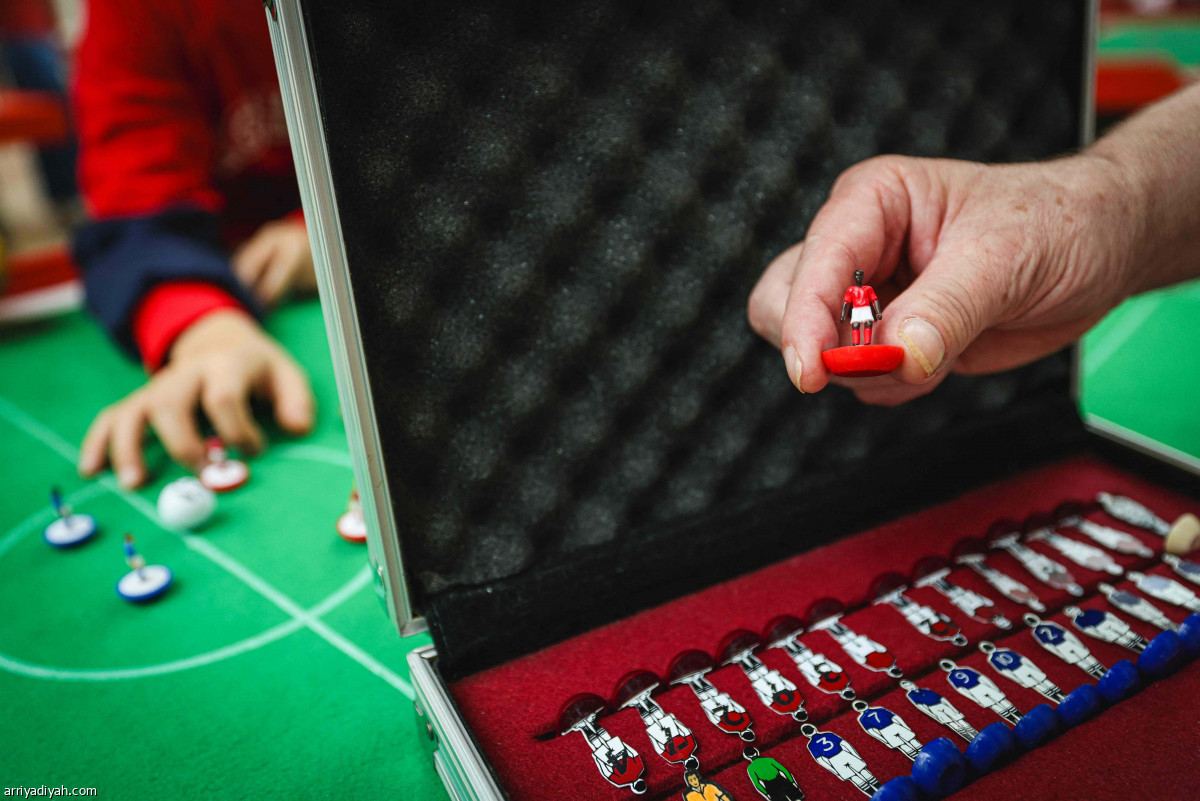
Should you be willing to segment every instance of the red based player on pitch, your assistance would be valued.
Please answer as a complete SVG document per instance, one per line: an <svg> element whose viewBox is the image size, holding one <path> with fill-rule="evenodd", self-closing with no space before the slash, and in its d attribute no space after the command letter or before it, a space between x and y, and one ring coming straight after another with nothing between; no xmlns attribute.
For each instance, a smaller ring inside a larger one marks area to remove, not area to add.
<svg viewBox="0 0 1200 801"><path fill-rule="evenodd" d="M847 288L843 298L840 321L845 322L849 312L852 331L852 345L824 351L821 356L825 366L836 375L848 377L861 377L883 375L896 369L902 361L904 352L900 347L872 344L872 331L874 321L882 319L882 311L879 299L871 286L863 284L864 274L863 270L855 270L854 275L855 284Z"/></svg>

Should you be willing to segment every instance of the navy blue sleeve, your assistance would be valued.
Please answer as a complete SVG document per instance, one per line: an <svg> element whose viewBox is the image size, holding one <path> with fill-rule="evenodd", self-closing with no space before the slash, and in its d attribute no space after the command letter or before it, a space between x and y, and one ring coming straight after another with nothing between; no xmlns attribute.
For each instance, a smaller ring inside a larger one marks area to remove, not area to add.
<svg viewBox="0 0 1200 801"><path fill-rule="evenodd" d="M136 358L138 353L131 329L133 316L143 296L162 282L184 280L210 283L226 291L260 318L262 313L260 306L232 272L228 257L219 244L217 219L212 213L182 208L144 217L114 219L87 223L75 233L74 256L83 273L87 308L120 346Z"/></svg>

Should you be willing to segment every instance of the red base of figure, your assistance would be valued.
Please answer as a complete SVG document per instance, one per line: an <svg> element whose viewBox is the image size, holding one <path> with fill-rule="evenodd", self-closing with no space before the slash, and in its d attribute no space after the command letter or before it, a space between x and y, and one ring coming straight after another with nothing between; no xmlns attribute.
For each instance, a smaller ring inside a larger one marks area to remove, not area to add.
<svg viewBox="0 0 1200 801"><path fill-rule="evenodd" d="M829 371L836 375L847 377L866 377L887 374L896 369L902 361L904 352L901 347L881 345L842 346L822 352L822 360Z"/></svg>

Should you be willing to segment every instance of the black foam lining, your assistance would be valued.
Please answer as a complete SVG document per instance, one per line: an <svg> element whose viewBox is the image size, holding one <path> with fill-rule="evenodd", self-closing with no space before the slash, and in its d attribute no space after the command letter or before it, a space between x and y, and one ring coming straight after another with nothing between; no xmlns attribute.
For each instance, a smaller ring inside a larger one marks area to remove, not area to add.
<svg viewBox="0 0 1200 801"><path fill-rule="evenodd" d="M907 496L876 474L880 509L912 496L913 474L930 486L961 486L963 458L928 459L932 442L954 442L978 452L972 463L1032 461L1071 436L1012 442L1012 420L1062 427L1069 380L1065 356L992 378L949 381L928 399L897 409L866 408L838 389L803 398L789 386L779 354L753 336L744 317L747 292L771 257L799 239L841 169L881 151L1003 161L1048 157L1077 146L1084 79L1085 2L755 2L751 0L394 3L389 0L304 0L304 10L387 474L415 605L429 617L448 672L476 669L689 589L680 575L715 580L714 565L743 570L846 532L832 527L793 538L780 514L843 482L861 482L865 465L905 459Z"/></svg>

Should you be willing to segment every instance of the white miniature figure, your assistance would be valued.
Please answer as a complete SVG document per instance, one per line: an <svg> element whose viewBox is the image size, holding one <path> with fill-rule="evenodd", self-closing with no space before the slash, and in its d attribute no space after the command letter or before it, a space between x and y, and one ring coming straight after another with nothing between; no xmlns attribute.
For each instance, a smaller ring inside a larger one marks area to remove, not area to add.
<svg viewBox="0 0 1200 801"><path fill-rule="evenodd" d="M931 690L919 687L910 681L902 680L899 685L906 691L906 697L916 708L937 722L949 728L969 743L977 737L979 732L967 723L963 714L941 695Z"/></svg>
<svg viewBox="0 0 1200 801"><path fill-rule="evenodd" d="M859 713L858 722L866 733L890 748L901 751L907 757L914 760L923 745L909 726L900 716L883 707L878 706L872 707L864 701L854 701L853 708Z"/></svg>
<svg viewBox="0 0 1200 801"><path fill-rule="evenodd" d="M1038 612L1045 612L1045 607L1038 598L1026 585L1006 574L986 564L984 554L965 554L957 558L957 562L971 568L986 581L1008 599L1020 604L1025 605Z"/></svg>
<svg viewBox="0 0 1200 801"><path fill-rule="evenodd" d="M1162 630L1178 631L1178 626L1159 609L1148 601L1123 590L1117 590L1104 582L1097 586L1112 605L1135 617L1151 624Z"/></svg>
<svg viewBox="0 0 1200 801"><path fill-rule="evenodd" d="M823 655L813 651L798 639L800 632L796 631L771 643L768 647L780 648L786 652L795 664L800 672L812 686L827 693L840 695L843 699L850 700L856 696L849 684L849 678L842 668Z"/></svg>
<svg viewBox="0 0 1200 801"><path fill-rule="evenodd" d="M1063 611L1071 619L1072 625L1083 633L1096 639L1118 645L1139 653L1144 650L1148 643L1144 638L1133 632L1128 624L1115 615L1099 609L1081 609L1075 606L1066 606Z"/></svg>
<svg viewBox="0 0 1200 801"><path fill-rule="evenodd" d="M1032 629L1033 636L1040 646L1068 664L1077 666L1095 678L1101 678L1108 669L1092 655L1089 650L1079 639L1057 623L1040 620L1036 615L1026 614L1025 621Z"/></svg>
<svg viewBox="0 0 1200 801"><path fill-rule="evenodd" d="M893 678L898 678L903 674L895 662L895 657L880 644L863 635L857 634L842 623L838 615L810 625L811 630L824 630L836 641L854 662L872 671L884 672Z"/></svg>
<svg viewBox="0 0 1200 801"><path fill-rule="evenodd" d="M807 724L801 728L801 734L809 738L808 749L816 762L842 780L851 782L869 798L879 789L880 783L867 767L865 762L851 745L838 735L828 732L818 732L815 726Z"/></svg>
<svg viewBox="0 0 1200 801"><path fill-rule="evenodd" d="M1063 590L1074 596L1083 596L1083 589L1075 580L1072 574L1065 567L1046 556L1031 549L1019 542L1017 533L1013 533L993 541L992 547L1007 551L1038 579L1049 586Z"/></svg>
<svg viewBox="0 0 1200 801"><path fill-rule="evenodd" d="M875 604L885 603L898 610L913 627L930 638L940 641L950 641L959 647L967 645L967 638L950 618L937 612L930 607L917 603L907 596L899 589L886 594L875 600Z"/></svg>
<svg viewBox="0 0 1200 801"><path fill-rule="evenodd" d="M951 568L946 568L927 575L916 582L915 586L931 586L972 619L981 623L994 625L1003 630L1011 629L1012 623L1000 613L985 617L979 614L979 609L995 607L994 601L976 592L953 583L947 578Z"/></svg>
<svg viewBox="0 0 1200 801"><path fill-rule="evenodd" d="M979 650L987 655L989 664L999 673L1023 687L1034 690L1055 703L1061 703L1065 696L1061 689L1047 678L1047 674L1035 665L1029 658L1009 649L998 648L988 640L979 643Z"/></svg>
<svg viewBox="0 0 1200 801"><path fill-rule="evenodd" d="M944 659L939 664L947 673L947 680L955 690L980 706L994 712L1009 723L1016 724L1023 716L994 682L972 668L957 666L953 661Z"/></svg>
<svg viewBox="0 0 1200 801"><path fill-rule="evenodd" d="M1178 582L1170 578L1156 574L1144 574L1137 572L1131 572L1126 575L1129 580L1136 582L1138 589L1150 596L1157 599L1192 612L1200 612L1200 599L1195 592Z"/></svg>
<svg viewBox="0 0 1200 801"><path fill-rule="evenodd" d="M1042 541L1076 564L1087 569L1099 572L1106 572L1112 575L1121 575L1124 569L1103 550L1067 537L1048 528L1044 528L1030 533L1027 539L1031 541Z"/></svg>

